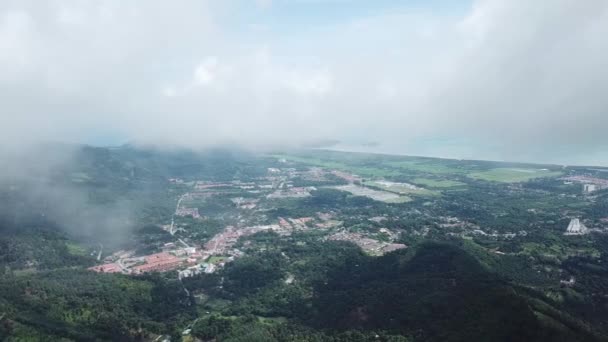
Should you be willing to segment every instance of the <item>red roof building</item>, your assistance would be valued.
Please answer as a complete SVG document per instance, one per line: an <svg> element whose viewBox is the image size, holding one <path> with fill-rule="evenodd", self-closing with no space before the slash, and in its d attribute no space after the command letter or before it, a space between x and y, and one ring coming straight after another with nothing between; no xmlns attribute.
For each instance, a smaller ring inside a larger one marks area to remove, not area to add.
<svg viewBox="0 0 608 342"><path fill-rule="evenodd" d="M183 259L175 256L165 252L149 255L144 257L146 262L145 264L133 267L133 272L139 274L139 273L154 272L156 271L161 272L168 271L177 268L183 264Z"/></svg>

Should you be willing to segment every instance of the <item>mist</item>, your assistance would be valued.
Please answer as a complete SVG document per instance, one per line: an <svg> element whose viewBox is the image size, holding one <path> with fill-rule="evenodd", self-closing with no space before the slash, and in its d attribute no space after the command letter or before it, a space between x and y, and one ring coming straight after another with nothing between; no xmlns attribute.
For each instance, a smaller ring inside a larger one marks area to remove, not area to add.
<svg viewBox="0 0 608 342"><path fill-rule="evenodd" d="M259 148L297 146L315 141L336 140L355 143L377 142L379 150L395 153L482 159L608 165L607 98L602 93L608 86L608 3L602 0L511 1L483 0L452 2L447 6L384 2L332 1L273 1L251 2L221 1L140 2L23 1L0 0L0 95L3 107L0 116L0 142L4 147L29 145L51 140L78 143L119 144L126 141L155 146L173 146L200 149L220 143Z"/></svg>
<svg viewBox="0 0 608 342"><path fill-rule="evenodd" d="M101 243L119 245L128 242L130 235L137 226L135 218L138 208L123 197L111 198L106 200L95 198L96 193L77 177L87 177L82 164L83 147L78 145L58 144L24 146L18 150L0 151L0 162L4 167L0 175L0 196L4 205L0 211L0 232L7 230L50 229L66 233L69 237L92 243ZM98 191L102 193L111 189L106 185L101 185Z"/></svg>

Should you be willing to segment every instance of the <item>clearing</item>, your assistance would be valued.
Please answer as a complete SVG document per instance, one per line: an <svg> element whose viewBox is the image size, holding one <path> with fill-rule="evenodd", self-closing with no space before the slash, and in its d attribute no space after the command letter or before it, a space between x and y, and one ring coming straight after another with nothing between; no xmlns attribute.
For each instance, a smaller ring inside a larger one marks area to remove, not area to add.
<svg viewBox="0 0 608 342"><path fill-rule="evenodd" d="M229 258L228 257L222 256L211 256L207 261L207 263L214 264L220 263L225 261Z"/></svg>
<svg viewBox="0 0 608 342"><path fill-rule="evenodd" d="M389 203L404 203L413 200L409 197L405 196L401 196L392 192L381 191L372 189L365 187L353 184L346 185L333 187L338 190L345 191L357 196L363 196L368 197L375 200L384 202Z"/></svg>
<svg viewBox="0 0 608 342"><path fill-rule="evenodd" d="M431 196L435 196L440 194L435 191L429 190L412 184L406 183L394 182L382 180L376 180L374 181L365 181L364 184L370 186L384 190L384 191L396 193L402 195L410 195Z"/></svg>
<svg viewBox="0 0 608 342"><path fill-rule="evenodd" d="M407 170L415 171L419 172L435 174L455 174L464 173L468 171L468 170L450 166L437 161L415 160L403 160L401 161L397 161L387 162L386 165Z"/></svg>
<svg viewBox="0 0 608 342"><path fill-rule="evenodd" d="M311 165L321 167L327 169L334 169L353 173L359 176L376 178L400 175L401 173L396 170L389 168L362 166L352 165L345 163L330 160L308 157L281 155L272 155L272 157L279 159L285 159L288 161Z"/></svg>

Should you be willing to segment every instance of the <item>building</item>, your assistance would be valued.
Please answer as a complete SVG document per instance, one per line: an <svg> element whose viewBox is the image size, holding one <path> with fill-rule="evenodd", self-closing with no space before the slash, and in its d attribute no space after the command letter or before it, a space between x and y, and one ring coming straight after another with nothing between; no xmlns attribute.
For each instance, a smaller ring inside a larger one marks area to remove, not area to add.
<svg viewBox="0 0 608 342"><path fill-rule="evenodd" d="M172 270L177 268L183 264L184 260L173 255L165 252L161 252L144 257L145 261L144 265L140 265L133 267L133 272L137 274L149 272L162 272Z"/></svg>
<svg viewBox="0 0 608 342"><path fill-rule="evenodd" d="M578 218L573 218L570 222L564 235L583 235L588 233L589 231L587 227L583 224L582 224Z"/></svg>
<svg viewBox="0 0 608 342"><path fill-rule="evenodd" d="M595 191L598 190L597 185L593 184L585 184L583 185L584 189L585 194L586 193L590 193Z"/></svg>
<svg viewBox="0 0 608 342"><path fill-rule="evenodd" d="M180 207L176 210L175 214L178 216L182 216L183 217L187 216L191 216L194 218L199 218L201 217L198 211L198 208L192 208Z"/></svg>
<svg viewBox="0 0 608 342"><path fill-rule="evenodd" d="M279 217L279 226L284 229L292 229L292 227L290 223L288 221L281 217Z"/></svg>
<svg viewBox="0 0 608 342"><path fill-rule="evenodd" d="M591 193L599 190L608 189L608 179L593 177L582 175L578 175L576 176L571 176L563 178L566 182L571 182L579 183L583 185L583 193Z"/></svg>
<svg viewBox="0 0 608 342"><path fill-rule="evenodd" d="M216 267L214 264L206 264L204 271L204 273L208 273L206 274L213 273L215 271Z"/></svg>

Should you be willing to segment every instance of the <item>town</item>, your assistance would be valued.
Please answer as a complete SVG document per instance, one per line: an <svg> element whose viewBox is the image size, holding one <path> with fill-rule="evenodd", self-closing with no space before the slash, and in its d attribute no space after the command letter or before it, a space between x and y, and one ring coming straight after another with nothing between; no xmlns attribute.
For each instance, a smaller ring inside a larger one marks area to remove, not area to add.
<svg viewBox="0 0 608 342"><path fill-rule="evenodd" d="M348 232L339 220L334 220L334 214L319 212L314 216L300 217L277 217L277 221L266 224L252 224L242 216L255 217L263 216L263 211L256 211L258 204L261 200L299 199L310 196L310 192L316 190L316 186L294 186L294 179L303 179L310 182L326 182L327 177L344 181L353 186L366 189L353 183L360 183L361 177L345 172L336 170L327 171L314 167L302 171L287 166L287 168L268 168L267 176L257 181L245 182L236 180L229 182L196 181L188 182L178 178L172 178L167 181L176 186L185 187L186 191L177 198L175 211L170 221L160 226L175 237L175 241L163 244L157 253L136 256L134 251L118 251L104 257L104 263L89 268L89 270L102 273L119 273L136 275L141 273L177 271L180 277L187 277L203 273L212 273L234 259L243 256L244 252L234 246L238 241L256 233L267 231L286 236L296 232L317 230L327 232L326 241L349 241L359 246L370 255L380 255L408 246L392 242L399 236L384 228L380 231L390 239L377 240L365 234ZM211 199L215 196L229 194L235 191L248 197L237 196L230 199L240 218L235 224L227 225L218 233L205 242L193 241L189 238L187 228L179 223L180 219L192 220L202 222L209 219L210 215L199 211L197 204ZM400 196L393 193L367 189L372 194L381 193L381 197L369 196L375 199L392 199Z"/></svg>
<svg viewBox="0 0 608 342"><path fill-rule="evenodd" d="M246 181L237 180L216 182L205 180L186 181L178 178L167 179L169 183L183 192L177 197L175 210L170 221L159 225L173 237L174 241L163 244L156 253L135 256L135 251L118 251L104 257L105 263L91 267L92 271L106 273L140 274L150 272L177 271L180 277L187 277L203 273L212 273L246 253L235 246L240 241L246 241L248 237L261 232L272 232L282 236L288 236L295 232L317 231L323 233L323 241L345 241L353 243L370 255L381 255L395 250L407 248L406 244L397 242L402 234L380 226L388 217L372 217L367 220L377 227L374 232L359 230L344 226L342 221L332 212L316 212L313 216L291 217L278 216L274 219L269 220L266 213L275 201L301 200L311 196L311 192L323 187L339 190L385 203L401 203L410 201L412 196L436 197L436 192L413 184L383 180L369 181L358 175L341 170L316 167L297 168L283 158L278 160L284 167L269 167L264 177ZM455 217L438 217L435 225L445 231L447 236L466 238L476 237L499 239L512 239L517 236L525 236L529 233L524 229L513 232L486 231L477 225ZM201 223L211 219L219 213L208 213L199 211L205 204L227 195L230 201L229 213L220 213L227 223L219 232L203 241L190 237L188 222ZM589 193L608 187L608 182L602 179L582 175L563 177L566 185L576 183L584 185L583 193ZM567 236L608 232L605 227L588 228L575 216L563 233ZM425 236L432 230L430 225L414 231L409 234Z"/></svg>

